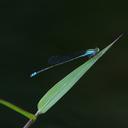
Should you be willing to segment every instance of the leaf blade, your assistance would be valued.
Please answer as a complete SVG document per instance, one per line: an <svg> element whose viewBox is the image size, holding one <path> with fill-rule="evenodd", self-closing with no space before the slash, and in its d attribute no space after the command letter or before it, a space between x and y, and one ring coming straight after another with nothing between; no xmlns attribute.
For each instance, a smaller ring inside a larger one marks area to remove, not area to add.
<svg viewBox="0 0 128 128"><path fill-rule="evenodd" d="M41 114L46 112L61 98L68 92L81 77L91 68L100 57L102 57L103 53L104 55L108 49L119 39L122 35L120 36L109 45L102 50L96 55L80 66L74 70L61 80L57 83L42 97L38 103L37 108L38 106L38 113Z"/></svg>

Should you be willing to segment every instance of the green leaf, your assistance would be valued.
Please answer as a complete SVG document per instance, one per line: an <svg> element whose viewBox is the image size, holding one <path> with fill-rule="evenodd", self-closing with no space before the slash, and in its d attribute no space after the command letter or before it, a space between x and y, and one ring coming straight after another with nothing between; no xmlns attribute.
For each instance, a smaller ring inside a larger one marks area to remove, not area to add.
<svg viewBox="0 0 128 128"><path fill-rule="evenodd" d="M61 98L68 92L81 77L89 70L102 55L122 36L121 34L118 38L105 48L102 50L96 55L80 66L74 70L61 80L52 87L41 99L38 103L38 114L41 114L46 112Z"/></svg>
<svg viewBox="0 0 128 128"><path fill-rule="evenodd" d="M34 120L36 120L36 116L35 115L24 110L20 108L13 104L11 104L11 103L4 100L0 99L0 104L1 104L15 111L28 118Z"/></svg>

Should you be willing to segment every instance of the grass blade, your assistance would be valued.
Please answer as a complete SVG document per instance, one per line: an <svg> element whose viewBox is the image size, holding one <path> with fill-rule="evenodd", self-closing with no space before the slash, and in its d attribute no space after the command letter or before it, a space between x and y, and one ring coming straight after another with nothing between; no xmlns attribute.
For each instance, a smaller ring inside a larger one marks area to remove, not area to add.
<svg viewBox="0 0 128 128"><path fill-rule="evenodd" d="M1 104L15 111L28 118L34 120L36 120L36 116L35 115L24 110L9 102L4 100L0 99L0 104Z"/></svg>
<svg viewBox="0 0 128 128"><path fill-rule="evenodd" d="M47 112L56 102L68 92L81 77L89 70L102 55L122 36L121 34L117 39L112 42L112 43L102 50L96 55L80 66L74 70L61 80L52 87L41 99L38 103L38 113L41 114Z"/></svg>

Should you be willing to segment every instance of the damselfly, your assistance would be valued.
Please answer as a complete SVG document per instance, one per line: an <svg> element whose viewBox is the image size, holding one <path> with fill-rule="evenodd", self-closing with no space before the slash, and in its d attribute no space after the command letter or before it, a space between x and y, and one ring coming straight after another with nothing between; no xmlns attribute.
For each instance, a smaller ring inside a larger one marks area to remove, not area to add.
<svg viewBox="0 0 128 128"><path fill-rule="evenodd" d="M82 54L76 57L70 59L63 62L58 63L50 66L42 69L38 71L34 72L29 76L32 77L33 77L44 71L45 71L58 66L64 64L68 62L70 62L77 59L84 57L86 57L86 56L90 58L97 54L99 52L99 48L94 48L96 49L89 49L87 50Z"/></svg>
<svg viewBox="0 0 128 128"><path fill-rule="evenodd" d="M86 50L83 54L80 55L67 60L56 64L52 65L48 67L44 68L32 73L30 76L31 77L33 77L41 73L42 72L43 72L50 69L58 66L64 64L68 62L70 62L77 59L84 57L86 57L90 58L96 55L100 50L99 48L94 48L96 49L90 49ZM121 38L122 36L122 34L112 42L113 44L120 39L118 38Z"/></svg>

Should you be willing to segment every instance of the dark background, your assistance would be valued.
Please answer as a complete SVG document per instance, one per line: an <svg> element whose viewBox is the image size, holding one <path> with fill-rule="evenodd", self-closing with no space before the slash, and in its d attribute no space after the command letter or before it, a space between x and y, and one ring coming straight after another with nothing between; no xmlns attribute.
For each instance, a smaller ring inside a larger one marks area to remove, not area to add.
<svg viewBox="0 0 128 128"><path fill-rule="evenodd" d="M43 73L38 77L32 79L28 76L35 70L48 65L47 62L48 58L54 55L63 55L69 53L77 52L91 48L95 48L96 46L102 49L108 45L122 33L125 35L106 53L76 85L71 91L67 94L51 109L44 115L40 116L38 121L33 126L33 128L90 128L114 128L112 127L121 128L128 127L128 84L127 80L128 68L128 38L127 34L128 26L128 2L122 1L107 1L101 0L91 1L77 1L49 0L45 1L41 0L33 1L28 0L24 1L14 1L4 0L0 2L0 97L13 103L31 112L35 113L37 109L36 106L39 100L45 93L50 88L70 72L84 62L84 60L75 61L53 69ZM0 105L0 128L21 128L27 121L27 119L13 111Z"/></svg>

